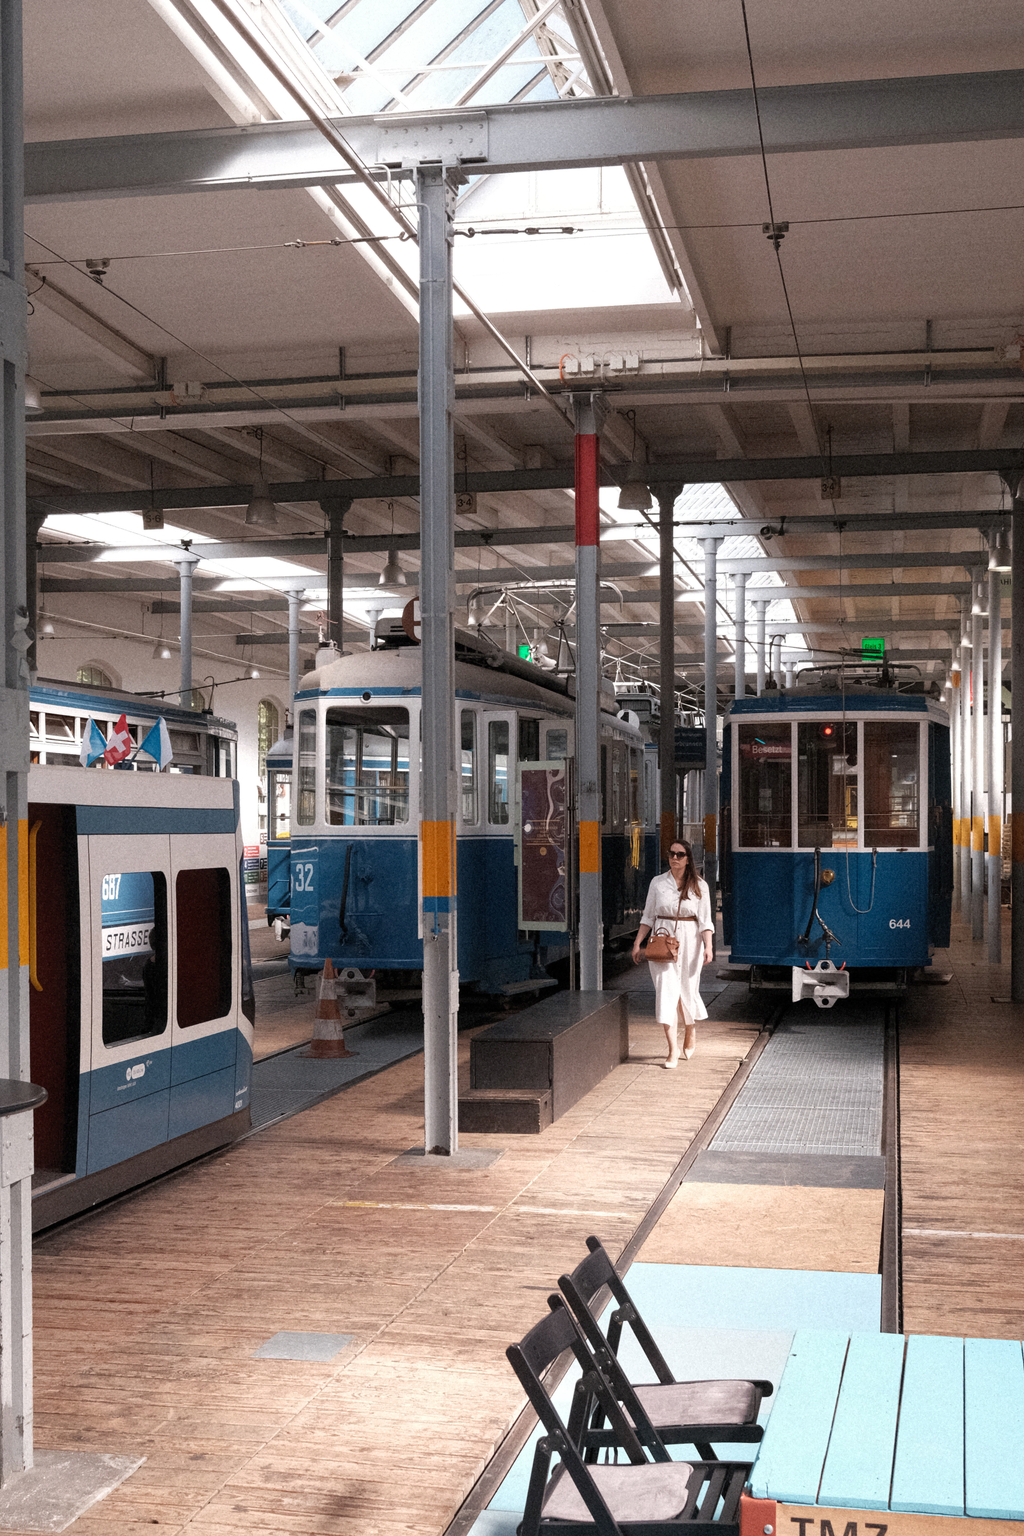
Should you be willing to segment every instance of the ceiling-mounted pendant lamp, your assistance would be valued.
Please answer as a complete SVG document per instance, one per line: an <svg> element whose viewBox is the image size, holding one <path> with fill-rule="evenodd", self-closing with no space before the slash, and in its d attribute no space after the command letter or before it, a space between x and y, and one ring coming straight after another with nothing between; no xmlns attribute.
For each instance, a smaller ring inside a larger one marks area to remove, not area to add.
<svg viewBox="0 0 1024 1536"><path fill-rule="evenodd" d="M246 676L250 679L253 680L259 679L260 675L258 668L253 664L247 668Z"/></svg>
<svg viewBox="0 0 1024 1536"><path fill-rule="evenodd" d="M258 526L267 527L276 526L278 522L277 508L270 495L268 485L260 475L254 483L252 497L246 509L244 521L247 526Z"/></svg>
<svg viewBox="0 0 1024 1536"><path fill-rule="evenodd" d="M1001 572L1009 572L1012 568L1010 536L1007 528L1003 526L996 530L994 537L990 543L989 558L989 570Z"/></svg>
<svg viewBox="0 0 1024 1536"><path fill-rule="evenodd" d="M41 397L40 386L36 380L26 374L25 383L25 411L26 415L36 416L44 413Z"/></svg>
<svg viewBox="0 0 1024 1536"><path fill-rule="evenodd" d="M379 577L378 586L383 587L406 586L407 578L398 561L397 551L395 547L391 547L388 552L386 563Z"/></svg>
<svg viewBox="0 0 1024 1536"><path fill-rule="evenodd" d="M155 644L152 654L152 659L164 661L171 659L173 652L168 642L164 638L160 637Z"/></svg>
<svg viewBox="0 0 1024 1536"><path fill-rule="evenodd" d="M637 462L631 462L626 468L618 499L618 509L623 510L642 511L649 510L653 504L651 493L645 479L645 466Z"/></svg>

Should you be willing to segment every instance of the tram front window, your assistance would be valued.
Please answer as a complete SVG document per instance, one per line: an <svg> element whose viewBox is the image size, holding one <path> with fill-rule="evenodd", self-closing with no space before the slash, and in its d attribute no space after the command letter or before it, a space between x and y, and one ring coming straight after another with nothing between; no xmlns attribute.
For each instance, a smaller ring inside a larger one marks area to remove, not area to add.
<svg viewBox="0 0 1024 1536"><path fill-rule="evenodd" d="M802 722L798 724L798 847L857 847L859 816L857 778L857 728L854 723L828 722Z"/></svg>
<svg viewBox="0 0 1024 1536"><path fill-rule="evenodd" d="M920 728L916 721L870 721L865 723L865 845L879 848L916 847L919 842L919 766Z"/></svg>
<svg viewBox="0 0 1024 1536"><path fill-rule="evenodd" d="M291 808L291 769L276 771L268 768L268 840L286 839L290 836Z"/></svg>
<svg viewBox="0 0 1024 1536"><path fill-rule="evenodd" d="M745 848L792 847L791 816L791 732L789 724L766 724L739 724L739 846Z"/></svg>
<svg viewBox="0 0 1024 1536"><path fill-rule="evenodd" d="M328 709L326 720L326 820L332 826L387 826L409 821L409 713L403 708L382 704Z"/></svg>

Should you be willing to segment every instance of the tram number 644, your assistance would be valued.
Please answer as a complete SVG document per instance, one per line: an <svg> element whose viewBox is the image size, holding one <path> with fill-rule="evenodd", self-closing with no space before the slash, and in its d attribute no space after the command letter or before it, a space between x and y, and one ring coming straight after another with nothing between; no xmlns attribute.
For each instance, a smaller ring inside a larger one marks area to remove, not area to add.
<svg viewBox="0 0 1024 1536"><path fill-rule="evenodd" d="M889 924L890 929L910 929L911 923L910 918L902 918L900 919L890 919Z"/></svg>

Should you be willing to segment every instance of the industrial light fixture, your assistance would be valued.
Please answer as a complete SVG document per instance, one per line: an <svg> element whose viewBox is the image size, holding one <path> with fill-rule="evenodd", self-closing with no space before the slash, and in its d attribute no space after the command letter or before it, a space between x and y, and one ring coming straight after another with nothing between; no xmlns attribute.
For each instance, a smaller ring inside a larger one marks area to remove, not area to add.
<svg viewBox="0 0 1024 1536"><path fill-rule="evenodd" d="M46 614L44 605L41 605L37 617L36 629L37 637L53 637L55 633L54 625L48 615Z"/></svg>
<svg viewBox="0 0 1024 1536"><path fill-rule="evenodd" d="M626 468L618 499L619 510L642 511L649 510L653 504L651 493L645 479L644 466L636 462L631 462Z"/></svg>
<svg viewBox="0 0 1024 1536"><path fill-rule="evenodd" d="M259 679L260 675L258 668L253 664L248 667L246 673L247 678L254 680Z"/></svg>
<svg viewBox="0 0 1024 1536"><path fill-rule="evenodd" d="M985 616L987 608L987 584L978 579L973 585L971 615Z"/></svg>
<svg viewBox="0 0 1024 1536"><path fill-rule="evenodd" d="M256 428L256 434L259 444L258 474L254 483L252 496L246 509L244 521L247 526L258 526L267 527L276 526L278 522L277 508L270 496L269 489L263 475L262 466L263 440L263 428Z"/></svg>
<svg viewBox="0 0 1024 1536"><path fill-rule="evenodd" d="M36 380L26 374L25 383L25 415L35 416L43 414L44 410L41 399L40 386Z"/></svg>
<svg viewBox="0 0 1024 1536"><path fill-rule="evenodd" d="M1012 569L1011 550L1009 532L1005 526L1001 526L990 536L989 553L989 571L1008 572Z"/></svg>
<svg viewBox="0 0 1024 1536"><path fill-rule="evenodd" d="M392 546L388 551L387 560L378 580L378 586L383 588L407 585L407 578L398 561L396 548Z"/></svg>
<svg viewBox="0 0 1024 1536"><path fill-rule="evenodd" d="M169 644L164 638L160 637L155 644L152 654L152 659L164 661L171 659L173 653Z"/></svg>

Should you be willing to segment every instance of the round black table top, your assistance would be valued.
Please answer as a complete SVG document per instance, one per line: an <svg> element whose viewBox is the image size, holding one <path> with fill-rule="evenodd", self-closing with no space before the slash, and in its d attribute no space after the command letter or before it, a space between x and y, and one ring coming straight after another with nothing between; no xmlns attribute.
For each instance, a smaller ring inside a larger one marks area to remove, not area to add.
<svg viewBox="0 0 1024 1536"><path fill-rule="evenodd" d="M0 1117L36 1109L42 1105L48 1097L47 1090L39 1085L28 1082L0 1078Z"/></svg>

